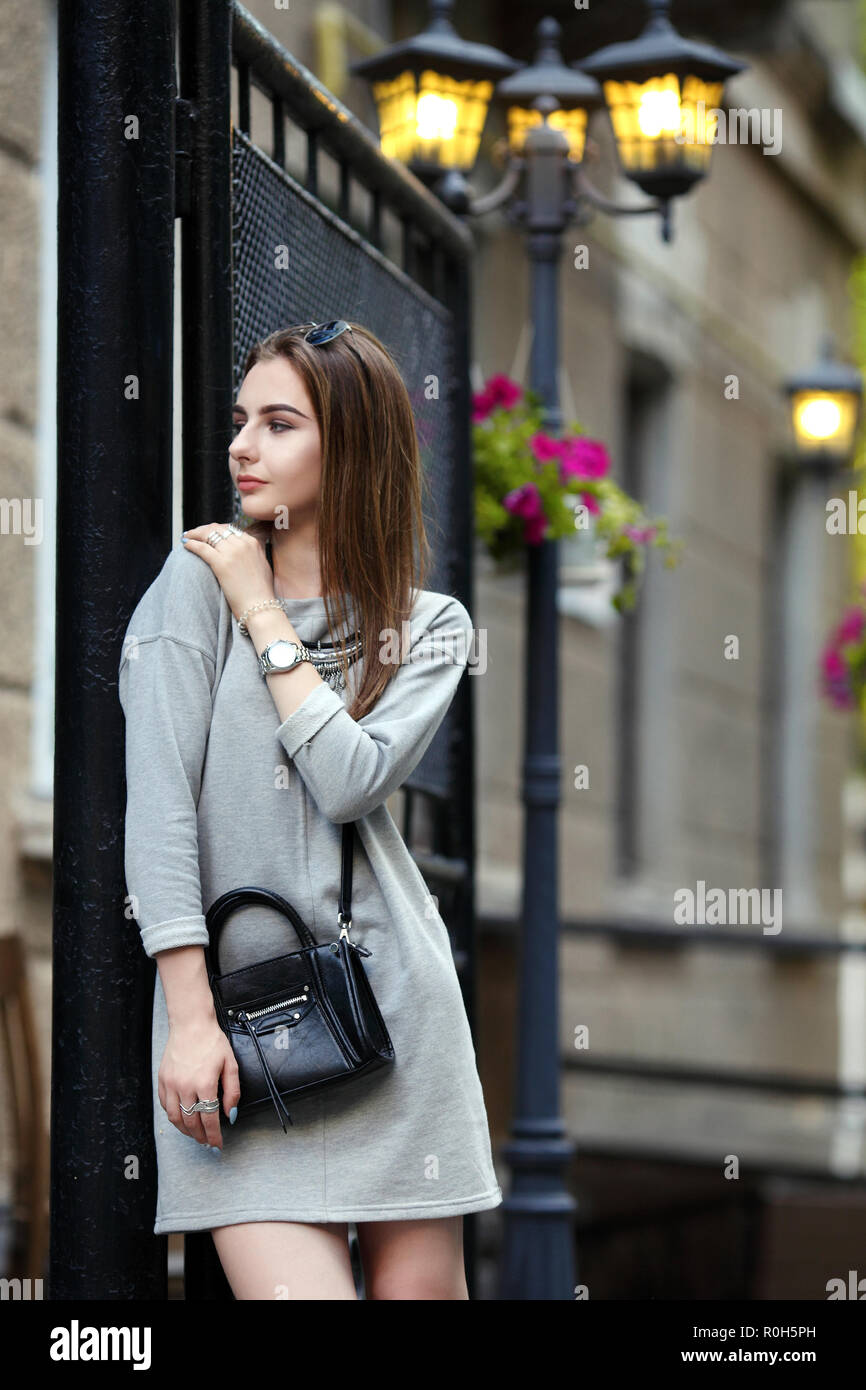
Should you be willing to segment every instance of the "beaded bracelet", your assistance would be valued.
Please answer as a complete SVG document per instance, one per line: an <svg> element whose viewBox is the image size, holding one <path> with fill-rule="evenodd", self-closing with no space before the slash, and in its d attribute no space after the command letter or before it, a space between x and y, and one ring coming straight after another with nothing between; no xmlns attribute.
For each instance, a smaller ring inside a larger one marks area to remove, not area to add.
<svg viewBox="0 0 866 1390"><path fill-rule="evenodd" d="M239 632L244 635L249 635L247 626L245 621L248 615L257 610L272 606L283 608L281 600L277 598L274 598L269 600L258 603L244 610L238 622Z"/></svg>

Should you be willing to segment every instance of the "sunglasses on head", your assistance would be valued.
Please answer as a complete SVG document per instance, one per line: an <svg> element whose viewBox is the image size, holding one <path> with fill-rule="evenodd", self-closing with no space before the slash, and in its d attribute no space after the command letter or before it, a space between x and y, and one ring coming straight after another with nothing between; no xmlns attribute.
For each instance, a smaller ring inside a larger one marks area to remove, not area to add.
<svg viewBox="0 0 866 1390"><path fill-rule="evenodd" d="M353 332L351 325L344 320L335 320L322 325L313 324L309 331L303 335L304 341L316 346L324 344L331 341L346 331Z"/></svg>
<svg viewBox="0 0 866 1390"><path fill-rule="evenodd" d="M335 320L322 325L313 323L308 332L303 335L303 340L315 346L319 346L329 342L340 336L343 332L348 331L354 335L350 324L344 320ZM370 383L370 373L362 355L355 348L350 345L350 349L359 362L366 378Z"/></svg>

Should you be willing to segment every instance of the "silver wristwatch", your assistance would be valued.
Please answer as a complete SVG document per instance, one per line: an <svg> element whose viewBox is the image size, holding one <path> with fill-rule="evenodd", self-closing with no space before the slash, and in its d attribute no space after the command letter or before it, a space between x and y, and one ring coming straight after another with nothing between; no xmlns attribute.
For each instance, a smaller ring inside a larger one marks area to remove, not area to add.
<svg viewBox="0 0 866 1390"><path fill-rule="evenodd" d="M278 639L269 643L263 650L259 657L259 664L260 674L264 677L270 673L287 671L304 661L312 661L311 654L304 644L285 639Z"/></svg>

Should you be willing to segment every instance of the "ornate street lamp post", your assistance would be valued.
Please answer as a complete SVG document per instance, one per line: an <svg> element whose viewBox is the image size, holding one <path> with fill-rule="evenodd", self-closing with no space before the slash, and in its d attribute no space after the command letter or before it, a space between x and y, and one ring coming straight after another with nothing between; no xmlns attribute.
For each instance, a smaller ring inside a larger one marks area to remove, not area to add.
<svg viewBox="0 0 866 1390"><path fill-rule="evenodd" d="M557 384L559 360L558 271L564 228L592 206L617 215L660 212L664 237L669 237L668 203L701 177L676 145L672 152L668 126L673 104L668 76L674 72L678 109L688 108L694 91L683 84L691 72L707 78L707 68L693 68L695 46L678 38L654 0L650 27L635 46L662 40L660 66L651 72L646 54L628 77L628 45L617 45L619 83L657 81L666 95L654 126L639 113L648 109L643 96L631 98L643 142L637 150L625 119L614 121L624 167L658 200L625 209L600 196L581 172L590 113L603 104L601 87L589 71L591 62L565 66L559 52L560 25L550 17L539 22L536 62L523 67L486 46L463 44L450 25L450 0L434 0L432 24L424 34L352 66L371 80L379 105L382 140L456 212L476 216L499 207L526 230L533 332L530 378L544 405L544 430L555 436L562 427ZM518 988L517 1069L512 1137L502 1151L514 1177L503 1207L505 1235L498 1296L504 1299L569 1300L574 1297L576 1274L572 1221L575 1205L565 1178L574 1149L562 1123L559 1100L557 808L559 804L557 542L528 546L527 642L525 668L523 891ZM473 197L467 183L491 94L488 80L497 66L501 80L492 97L505 108L508 126L507 169L498 187L484 197ZM425 91L457 105L441 127L455 133L432 143L421 106ZM685 68L670 58L670 35L690 54ZM741 68L713 50L716 76ZM471 114L460 115L458 81L471 93ZM398 122L392 105L397 89L404 94ZM472 140L460 145L455 132L471 128ZM484 55L473 72L471 52ZM599 74L608 79L608 65L602 62Z"/></svg>

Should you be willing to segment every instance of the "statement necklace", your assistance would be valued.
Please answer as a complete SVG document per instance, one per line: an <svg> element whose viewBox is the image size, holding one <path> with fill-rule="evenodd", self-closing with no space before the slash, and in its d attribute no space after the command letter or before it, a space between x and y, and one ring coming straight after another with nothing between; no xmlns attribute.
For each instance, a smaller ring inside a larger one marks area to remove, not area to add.
<svg viewBox="0 0 866 1390"><path fill-rule="evenodd" d="M346 684L345 675L342 668L340 656L340 647L335 644L324 644L320 641L315 647L309 642L305 643L313 664L322 679L328 683L332 689L337 690L344 688ZM351 666L363 653L363 644L361 635L357 630L346 644L346 654L348 665Z"/></svg>

